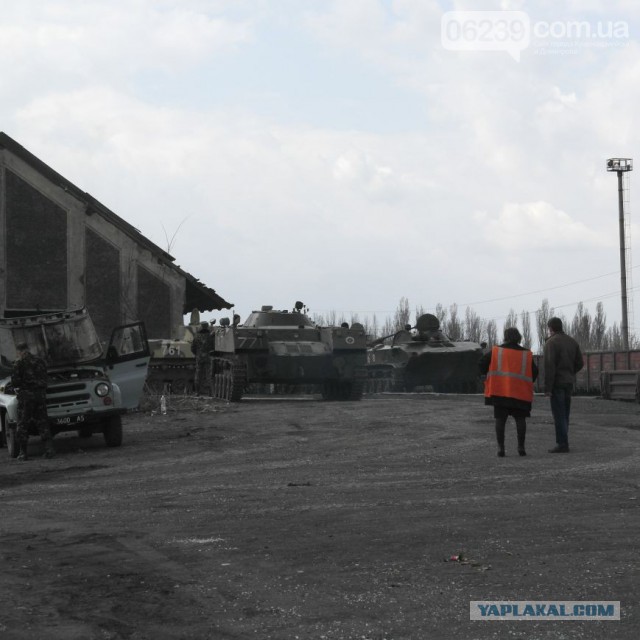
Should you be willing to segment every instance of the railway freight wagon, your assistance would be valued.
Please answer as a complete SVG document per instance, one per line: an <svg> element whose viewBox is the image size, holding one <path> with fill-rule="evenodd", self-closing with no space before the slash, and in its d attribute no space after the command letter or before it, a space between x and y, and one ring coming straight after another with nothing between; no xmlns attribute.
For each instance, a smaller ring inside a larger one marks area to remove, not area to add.
<svg viewBox="0 0 640 640"><path fill-rule="evenodd" d="M596 395L603 393L603 377L606 383L610 376L611 372L623 372L627 371L640 373L640 350L630 350L628 351L604 351L584 352L583 355L585 364L582 370L577 374L575 390L577 394ZM535 384L535 392L544 392L544 364L542 355L534 355L534 359L539 369L539 376Z"/></svg>

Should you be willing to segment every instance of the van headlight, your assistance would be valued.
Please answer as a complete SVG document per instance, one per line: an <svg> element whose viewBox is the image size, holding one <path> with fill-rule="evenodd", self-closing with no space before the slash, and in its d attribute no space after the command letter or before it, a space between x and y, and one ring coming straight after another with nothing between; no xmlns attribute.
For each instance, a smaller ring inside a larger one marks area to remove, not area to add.
<svg viewBox="0 0 640 640"><path fill-rule="evenodd" d="M108 395L110 391L110 387L107 383L102 382L98 384L97 384L95 388L95 392L99 397L103 397Z"/></svg>

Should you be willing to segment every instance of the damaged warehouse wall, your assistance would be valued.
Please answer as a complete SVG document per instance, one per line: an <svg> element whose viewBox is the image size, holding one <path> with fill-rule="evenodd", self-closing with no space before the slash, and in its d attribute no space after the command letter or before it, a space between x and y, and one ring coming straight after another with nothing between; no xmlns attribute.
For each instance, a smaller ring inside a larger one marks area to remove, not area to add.
<svg viewBox="0 0 640 640"><path fill-rule="evenodd" d="M102 339L107 339L113 326L136 320L144 320L149 338L168 338L182 323L183 315L196 307L202 311L226 308L233 306L172 262L174 258L147 239L128 223L57 173L5 134L0 133L0 314L4 317L32 314L87 306Z"/></svg>

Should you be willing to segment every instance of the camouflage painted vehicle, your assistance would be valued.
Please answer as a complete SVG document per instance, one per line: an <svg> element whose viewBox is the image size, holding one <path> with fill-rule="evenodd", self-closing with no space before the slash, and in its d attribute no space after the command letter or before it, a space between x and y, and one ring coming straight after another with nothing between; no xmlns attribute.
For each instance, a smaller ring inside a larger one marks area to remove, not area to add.
<svg viewBox="0 0 640 640"><path fill-rule="evenodd" d="M194 388L195 364L195 357L191 351L191 340L186 337L182 339L152 339L148 340L151 355L146 386L150 393L160 394L164 393L185 394L193 392Z"/></svg>
<svg viewBox="0 0 640 640"><path fill-rule="evenodd" d="M418 318L414 332L410 327L389 336L385 336L371 343L367 356L367 390L371 392L390 391L412 391L417 388L425 388L440 392L477 392L480 384L478 362L484 351L479 343L465 341L452 341L441 331L437 317L431 314L424 314Z"/></svg>
<svg viewBox="0 0 640 640"><path fill-rule="evenodd" d="M151 355L146 386L148 392L155 394L192 394L195 390L195 380L196 360L191 348L194 338L200 327L200 316L198 310L193 310L189 324L185 326L179 326L171 339L148 339ZM210 322L215 323L215 319Z"/></svg>
<svg viewBox="0 0 640 640"><path fill-rule="evenodd" d="M356 322L350 327L320 327L310 320L301 302L296 302L293 311L279 311L268 305L251 313L243 325L224 318L220 321L220 326L214 330L215 348L212 364L212 396L229 401L240 401L248 384L318 385L325 400L361 400L366 377L366 336L363 326Z"/></svg>

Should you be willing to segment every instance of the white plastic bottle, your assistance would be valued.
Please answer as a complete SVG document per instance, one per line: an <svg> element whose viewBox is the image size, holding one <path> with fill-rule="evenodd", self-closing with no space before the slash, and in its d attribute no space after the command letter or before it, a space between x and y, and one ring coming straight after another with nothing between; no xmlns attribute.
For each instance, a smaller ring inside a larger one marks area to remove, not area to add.
<svg viewBox="0 0 640 640"><path fill-rule="evenodd" d="M163 394L160 399L160 411L162 415L166 415L167 413L167 404L165 395Z"/></svg>

